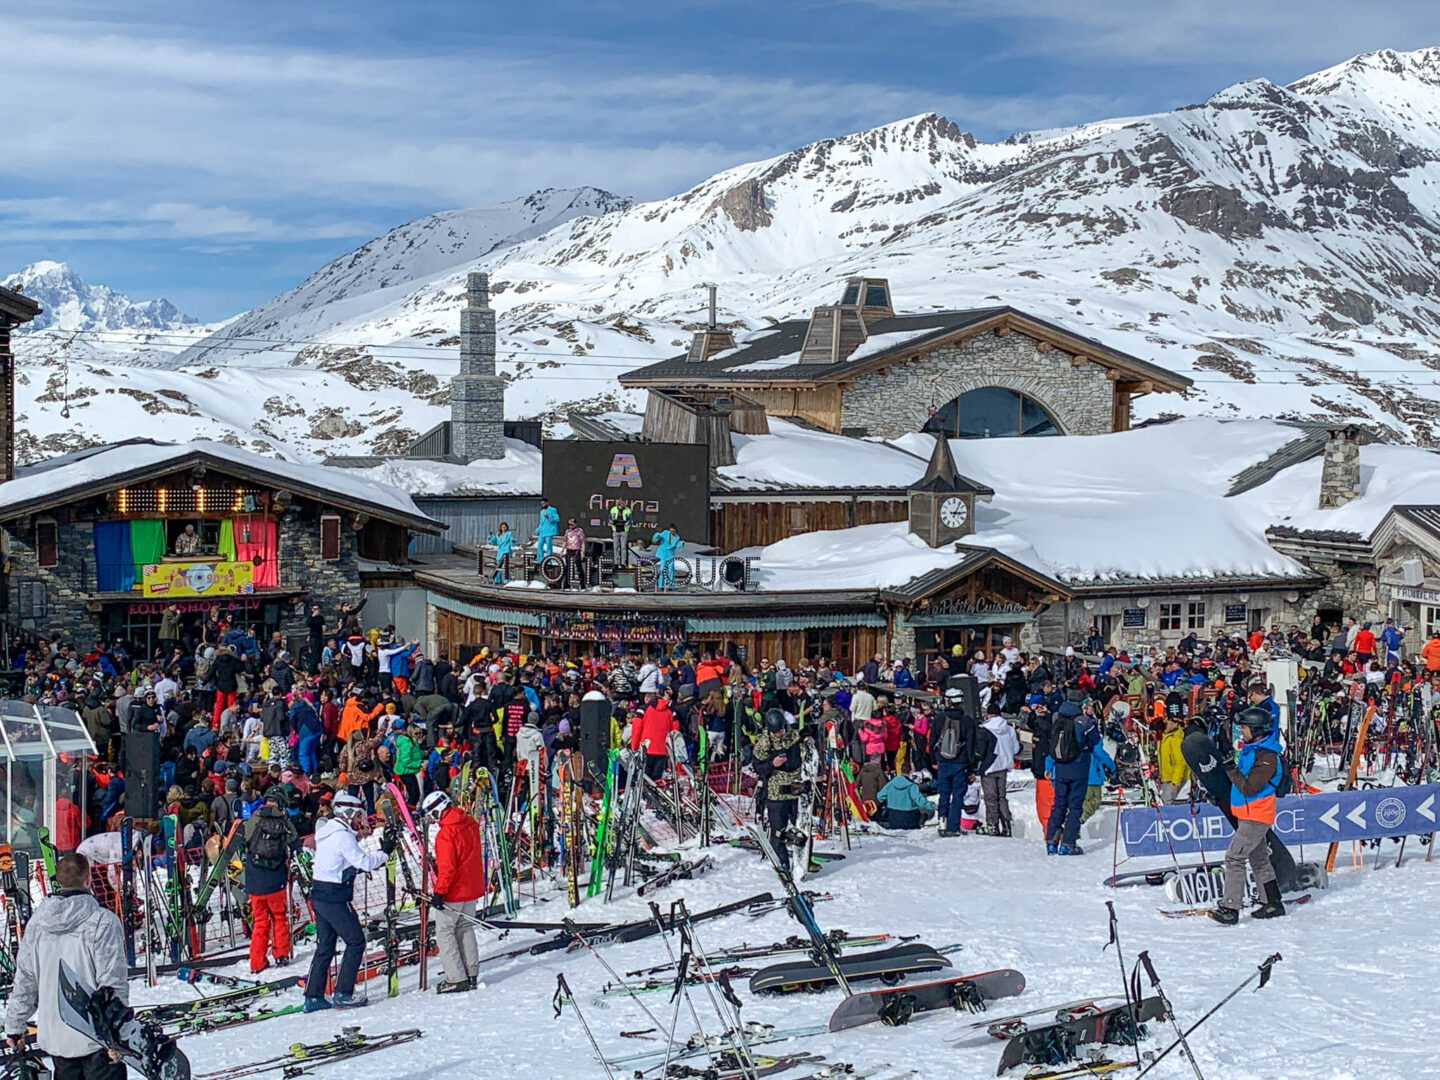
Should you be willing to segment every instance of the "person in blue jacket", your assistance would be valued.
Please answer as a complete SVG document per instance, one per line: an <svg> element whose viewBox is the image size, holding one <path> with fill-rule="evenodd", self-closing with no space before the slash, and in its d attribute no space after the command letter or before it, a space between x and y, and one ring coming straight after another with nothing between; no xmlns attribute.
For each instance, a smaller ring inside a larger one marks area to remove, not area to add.
<svg viewBox="0 0 1440 1080"><path fill-rule="evenodd" d="M313 776L318 773L318 750L323 734L323 725L318 712L307 697L302 694L295 696L289 709L288 718L290 728L298 735L297 754L300 770Z"/></svg>
<svg viewBox="0 0 1440 1080"><path fill-rule="evenodd" d="M536 537L536 558L537 562L553 553L553 542L559 533L559 519L558 510L549 504L548 499L542 498Z"/></svg>
<svg viewBox="0 0 1440 1080"><path fill-rule="evenodd" d="M903 774L897 774L876 794L876 801L886 808L886 827L893 829L918 829L936 810L921 792L914 780Z"/></svg>
<svg viewBox="0 0 1440 1080"><path fill-rule="evenodd" d="M895 689L914 689L918 687L916 680L910 668L910 658L906 657L903 661L896 661L894 665L893 677Z"/></svg>
<svg viewBox="0 0 1440 1080"><path fill-rule="evenodd" d="M672 522L667 528L652 535L652 544L656 545L656 557L658 562L657 589L663 590L673 588L674 584L674 563L677 553L685 547L676 527Z"/></svg>
<svg viewBox="0 0 1440 1080"><path fill-rule="evenodd" d="M1047 854L1080 855L1084 851L1077 843L1093 762L1093 752L1101 741L1098 724L1073 701L1065 701L1060 705L1045 766L1047 779L1053 780L1054 798L1046 832ZM1061 739L1062 726L1066 724L1072 725L1073 739L1078 752L1072 760L1062 762L1055 759L1054 752Z"/></svg>
<svg viewBox="0 0 1440 1080"><path fill-rule="evenodd" d="M496 568L493 581L497 584L506 584L510 579L510 557L514 541L514 535L509 529L508 523L501 522L496 533L489 536L487 542L495 547Z"/></svg>

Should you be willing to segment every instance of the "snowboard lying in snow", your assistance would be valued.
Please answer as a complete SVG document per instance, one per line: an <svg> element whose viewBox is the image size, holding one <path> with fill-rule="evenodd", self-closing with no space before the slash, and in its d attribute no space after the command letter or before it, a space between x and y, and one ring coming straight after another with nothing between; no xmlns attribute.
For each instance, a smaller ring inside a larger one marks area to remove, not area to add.
<svg viewBox="0 0 1440 1080"><path fill-rule="evenodd" d="M1129 1004L1095 1011L1082 1016L1028 1029L1012 1037L1003 1051L996 1075L1020 1064L1059 1066L1078 1058L1077 1047L1089 1044L1136 1045L1145 1034L1143 1026L1146 1022L1164 1018L1167 1012L1163 999L1158 995L1135 1002L1133 1021Z"/></svg>
<svg viewBox="0 0 1440 1080"><path fill-rule="evenodd" d="M836 961L847 980L883 979L897 982L908 974L937 970L952 966L949 959L933 947L920 943L909 943L887 949L841 956ZM837 982L828 965L805 960L772 965L755 973L750 979L749 988L752 993L787 992L824 989Z"/></svg>
<svg viewBox="0 0 1440 1080"><path fill-rule="evenodd" d="M1224 892L1224 864L1214 864L1207 868L1194 868L1178 874L1173 874L1163 883L1168 900L1187 905L1201 905L1218 903ZM1325 889L1328 885L1328 877L1322 863L1296 863L1292 889L1286 892L1302 892L1312 889ZM1247 874L1246 901L1250 902L1256 894L1253 879Z"/></svg>
<svg viewBox="0 0 1440 1080"><path fill-rule="evenodd" d="M984 1011L986 1001L1022 994L1026 984L1023 974L1013 969L1002 969L916 984L854 994L844 999L830 1016L829 1031L839 1031L875 1022L896 1026L907 1023L915 1014L949 1008L974 1012Z"/></svg>

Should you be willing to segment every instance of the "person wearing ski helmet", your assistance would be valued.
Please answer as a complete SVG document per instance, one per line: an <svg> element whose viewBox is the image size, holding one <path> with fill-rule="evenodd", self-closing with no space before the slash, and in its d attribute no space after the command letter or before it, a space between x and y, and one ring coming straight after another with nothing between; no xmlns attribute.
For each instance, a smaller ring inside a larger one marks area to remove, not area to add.
<svg viewBox="0 0 1440 1080"><path fill-rule="evenodd" d="M434 842L434 874L431 884L430 908L435 914L435 938L446 980L437 986L436 992L442 994L476 989L478 975L478 949L474 929L477 900L485 894L485 873L482 859L479 826L475 819L454 805L447 794L437 790L425 795L420 808L423 818L437 827Z"/></svg>
<svg viewBox="0 0 1440 1080"><path fill-rule="evenodd" d="M944 706L933 724L930 748L934 762L938 800L939 831L941 836L960 836L960 818L969 778L975 767L974 756L977 722L964 711L964 692L958 687L950 687L944 691Z"/></svg>
<svg viewBox="0 0 1440 1080"><path fill-rule="evenodd" d="M366 939L353 906L353 882L357 874L381 868L395 847L395 838L387 831L382 834L379 851L363 851L358 841L369 832L364 806L358 796L342 790L331 801L331 816L317 822L311 901L316 927L316 946L305 987L305 1012L311 1012L332 1007L351 1007L365 1004L365 999L356 999L354 988ZM324 997L329 966L341 939L345 945L332 999Z"/></svg>
<svg viewBox="0 0 1440 1080"><path fill-rule="evenodd" d="M1274 823L1281 769L1279 732L1269 709L1257 703L1242 710L1234 719L1237 759L1224 767L1231 784L1231 810L1235 820L1235 831L1226 853L1223 897L1209 916L1223 925L1237 924L1245 893L1247 862L1256 883L1266 899L1253 912L1254 918L1274 918L1286 914L1265 838Z"/></svg>
<svg viewBox="0 0 1440 1080"><path fill-rule="evenodd" d="M766 817L771 843L783 868L790 871L790 861L785 832L795 823L802 757L798 727L788 723L784 713L777 707L766 711L763 718L763 732L756 738L753 748L754 769L765 787Z"/></svg>

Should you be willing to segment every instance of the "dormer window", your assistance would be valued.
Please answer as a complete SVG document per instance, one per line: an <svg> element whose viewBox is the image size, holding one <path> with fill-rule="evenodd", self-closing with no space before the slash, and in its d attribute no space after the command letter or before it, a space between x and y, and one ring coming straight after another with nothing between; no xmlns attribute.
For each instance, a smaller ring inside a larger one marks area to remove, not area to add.
<svg viewBox="0 0 1440 1080"><path fill-rule="evenodd" d="M871 281L866 284L866 292L865 307L879 307L889 309L891 306L887 283L881 281Z"/></svg>
<svg viewBox="0 0 1440 1080"><path fill-rule="evenodd" d="M854 280L848 283L841 300L842 306L854 306L858 305L860 292L860 281Z"/></svg>

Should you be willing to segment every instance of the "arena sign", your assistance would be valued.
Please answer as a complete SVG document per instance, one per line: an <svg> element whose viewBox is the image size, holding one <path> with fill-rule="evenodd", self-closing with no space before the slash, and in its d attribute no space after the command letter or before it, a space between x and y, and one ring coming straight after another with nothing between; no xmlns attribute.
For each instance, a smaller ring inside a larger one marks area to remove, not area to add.
<svg viewBox="0 0 1440 1080"><path fill-rule="evenodd" d="M654 533L674 523L685 542L704 545L709 540L709 448L704 444L574 440L546 440L543 445L542 492L557 510L562 533L569 518L574 518L591 538L610 538L610 508L619 502L632 509L631 541L648 544Z"/></svg>
<svg viewBox="0 0 1440 1080"><path fill-rule="evenodd" d="M1440 783L1293 796L1278 799L1274 832L1286 846L1314 845L1436 832L1440 811ZM1158 808L1128 808L1121 815L1120 828L1128 856L1143 856L1222 851L1228 846L1233 830L1219 809L1206 803L1196 806L1194 814L1187 803Z"/></svg>
<svg viewBox="0 0 1440 1080"><path fill-rule="evenodd" d="M756 582L756 556L697 556L688 558L682 555L674 558L673 575L675 588L699 587L713 592L751 590ZM639 592L657 591L658 564L650 560L631 570L618 570L609 556L587 556L581 560L584 580L587 587L632 588ZM527 582L537 581L554 588L564 588L566 569L564 558L556 553L537 561L532 551L524 551L510 556L511 580ZM481 548L477 572L487 580L493 579L496 569L493 551Z"/></svg>

